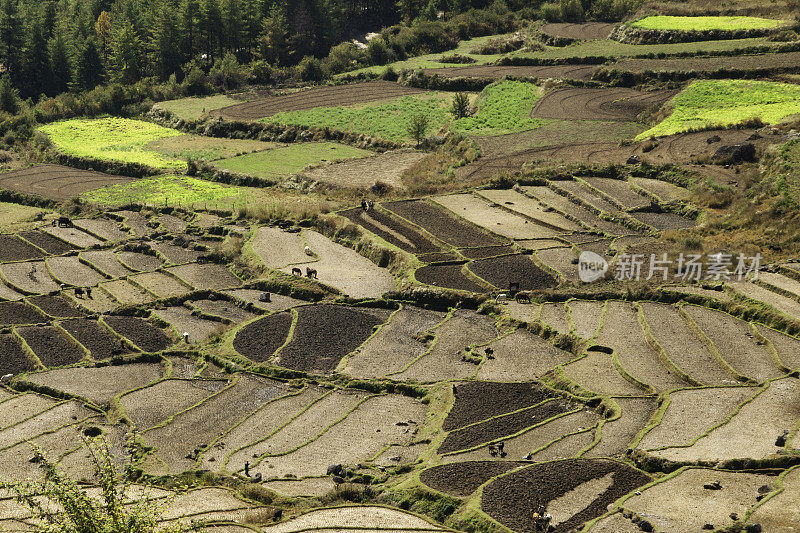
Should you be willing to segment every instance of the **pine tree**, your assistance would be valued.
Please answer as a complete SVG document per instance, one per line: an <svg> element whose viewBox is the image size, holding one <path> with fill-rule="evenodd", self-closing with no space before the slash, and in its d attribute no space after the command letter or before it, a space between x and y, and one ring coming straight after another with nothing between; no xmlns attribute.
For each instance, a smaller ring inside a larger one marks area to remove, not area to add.
<svg viewBox="0 0 800 533"><path fill-rule="evenodd" d="M53 36L48 43L49 68L51 77L48 89L49 94L59 94L68 90L71 79L72 70L71 65L69 49L64 31L57 29Z"/></svg>
<svg viewBox="0 0 800 533"><path fill-rule="evenodd" d="M225 50L233 53L240 57L240 52L243 42L243 18L242 8L240 0L223 0L222 9L222 17L223 19Z"/></svg>
<svg viewBox="0 0 800 533"><path fill-rule="evenodd" d="M19 96L17 91L13 85L10 76L6 73L0 80L0 110L12 114L16 114L19 110Z"/></svg>
<svg viewBox="0 0 800 533"><path fill-rule="evenodd" d="M136 32L132 24L127 20L120 21L120 23L113 41L112 50L112 61L114 65L114 75L115 81L122 83L133 83L142 78L144 64L142 55L143 45Z"/></svg>
<svg viewBox="0 0 800 533"><path fill-rule="evenodd" d="M222 27L222 17L217 0L202 0L199 13L199 26L202 49L208 62L212 63L216 53L221 56Z"/></svg>
<svg viewBox="0 0 800 533"><path fill-rule="evenodd" d="M43 81L51 77L49 69L48 47L45 32L44 24L41 18L37 17L31 22L26 40L25 55L25 59L23 64L22 81L20 86L26 96L37 96L42 93L44 89L42 85Z"/></svg>
<svg viewBox="0 0 800 533"><path fill-rule="evenodd" d="M172 74L179 70L183 60L180 49L174 45L180 41L180 29L175 19L171 5L167 0L163 0L154 20L152 33L150 39L150 62L154 72L161 80L166 80Z"/></svg>
<svg viewBox="0 0 800 533"><path fill-rule="evenodd" d="M73 88L77 90L90 90L103 81L104 69L101 55L100 48L94 38L89 38L83 44L76 55L75 66L75 71L73 79Z"/></svg>
<svg viewBox="0 0 800 533"><path fill-rule="evenodd" d="M108 65L108 56L112 35L111 15L106 11L102 11L99 15L95 23L95 34L98 40L102 52L104 64Z"/></svg>
<svg viewBox="0 0 800 533"><path fill-rule="evenodd" d="M2 44L2 62L11 75L14 82L19 84L24 59L23 54L23 38L24 34L22 20L18 8L18 0L3 0L0 10L0 41Z"/></svg>
<svg viewBox="0 0 800 533"><path fill-rule="evenodd" d="M197 51L197 41L199 33L198 24L200 18L198 0L182 0L180 7L180 21L182 38L180 42L183 55L187 60L194 59Z"/></svg>
<svg viewBox="0 0 800 533"><path fill-rule="evenodd" d="M259 56L263 59L275 65L281 66L285 65L287 58L287 41L289 29L286 16L282 8L277 3L271 9L267 18L265 19L263 31L259 40Z"/></svg>

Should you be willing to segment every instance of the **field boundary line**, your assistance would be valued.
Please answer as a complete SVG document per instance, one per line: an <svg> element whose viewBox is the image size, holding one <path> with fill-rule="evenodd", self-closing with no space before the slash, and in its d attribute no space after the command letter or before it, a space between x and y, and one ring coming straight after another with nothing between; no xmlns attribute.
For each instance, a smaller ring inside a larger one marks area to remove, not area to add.
<svg viewBox="0 0 800 533"><path fill-rule="evenodd" d="M84 257L83 254L86 250L81 250L77 256L79 263L83 264L95 270L108 280L118 279L107 272L93 264L92 262Z"/></svg>
<svg viewBox="0 0 800 533"><path fill-rule="evenodd" d="M96 361L91 356L91 351L64 328L61 325L61 320L55 320L50 323L58 333L67 338L68 341L80 350L84 354L82 360L77 363L92 362Z"/></svg>
<svg viewBox="0 0 800 533"><path fill-rule="evenodd" d="M336 389L334 389L324 393L304 406L278 427L263 437L254 441L248 443L227 453L221 464L226 467L232 456L241 451L250 448L267 440L283 429L290 423L306 412L314 405L321 400L334 393ZM305 392L312 389L308 384L302 388L294 392L286 394L271 400L258 408L245 417L212 442L212 445L227 435L240 425L266 407L279 400L301 395Z"/></svg>
<svg viewBox="0 0 800 533"><path fill-rule="evenodd" d="M503 204L494 201L482 195L481 191L486 189L478 189L471 191L472 195L480 199L491 203L503 210L509 213L530 221L548 229L555 231L561 234L569 233L568 231L553 224L549 223L530 215L512 209ZM515 190L513 187L507 190ZM516 242L512 240L512 244Z"/></svg>
<svg viewBox="0 0 800 533"><path fill-rule="evenodd" d="M280 352L294 340L294 336L295 330L299 321L299 311L294 306L288 310L291 314L291 320L289 329L287 333L285 342L278 347L268 359L268 360L277 365L280 366Z"/></svg>
<svg viewBox="0 0 800 533"><path fill-rule="evenodd" d="M765 391L769 388L772 380L768 380L764 385L757 387L750 387L756 389L754 394L740 403L720 422L711 426L704 432L694 437L688 444L684 444L671 446L663 446L645 450L648 452L665 450L679 448L688 448L694 445L701 439L710 435L715 430L730 422L740 412L743 407L752 402ZM720 388L718 387L707 387L710 388ZM738 385L746 387L748 385ZM782 378L773 378L776 379L784 379Z"/></svg>
<svg viewBox="0 0 800 533"><path fill-rule="evenodd" d="M703 331L697 323L685 310L683 304L678 304L677 309L680 314L687 322L700 340L712 354L715 360L730 374L738 381L745 383L759 383L757 381L741 374L729 363L723 358L716 346L709 336Z"/></svg>
<svg viewBox="0 0 800 533"><path fill-rule="evenodd" d="M23 373L22 375L23 379L27 374L45 370L47 367L42 362L21 334L17 331L18 327L11 327L11 334L17 341L20 345L23 351L28 358L34 365L34 371Z"/></svg>
<svg viewBox="0 0 800 533"><path fill-rule="evenodd" d="M229 384L221 390L214 393L194 404L184 409L172 414L172 415L154 426L145 429L140 433L143 435L147 432L158 429L161 429L172 423L176 417L180 416L212 399L226 391L232 389L240 380L240 375L234 375Z"/></svg>
<svg viewBox="0 0 800 533"><path fill-rule="evenodd" d="M435 347L438 343L438 335L436 334L436 330L450 320L454 315L456 311L456 308L450 308L444 318L433 326L423 331L426 333L431 333L434 338L432 339L429 347L402 368L400 370L386 374L386 377L398 375L404 373L416 363L429 354Z"/></svg>
<svg viewBox="0 0 800 533"><path fill-rule="evenodd" d="M792 372L792 369L785 365L781 359L780 354L772 341L762 334L753 322L748 322L748 326L753 335L756 340L763 343L767 347L774 362L778 369L788 374ZM758 324L765 328L772 329L762 324ZM783 334L775 329L776 333Z"/></svg>
<svg viewBox="0 0 800 533"><path fill-rule="evenodd" d="M584 405L573 410L558 414L517 431L517 432L495 438L470 447L455 451L442 453L441 457L452 456L479 450L487 445L512 439L534 430L552 421L574 414L578 413L585 409ZM561 436L538 450L537 452L553 443L561 438Z"/></svg>
<svg viewBox="0 0 800 533"><path fill-rule="evenodd" d="M637 310L639 317L639 323L644 331L647 341L658 354L660 359L665 366L673 371L684 381L688 384L698 387L706 385L694 378L672 361L666 351L657 340L653 334L649 323L647 320L644 310L640 302L636 302Z"/></svg>
<svg viewBox="0 0 800 533"><path fill-rule="evenodd" d="M398 306L398 308L393 310L385 321L377 326L371 334L357 347L352 351L342 357L333 372L334 373L344 374L344 371L349 363L350 359L359 355L368 342L378 335L382 331L384 327L389 325L396 315L405 308L404 304L401 302Z"/></svg>
<svg viewBox="0 0 800 533"><path fill-rule="evenodd" d="M264 459L271 457L282 457L287 456L308 445L316 441L335 426L343 422L355 411L362 406L368 401L376 397L387 396L387 394L377 394L367 395L357 403L343 415L326 426L314 436L308 440L290 449L280 453L270 454L263 454L254 462L254 466L258 466Z"/></svg>

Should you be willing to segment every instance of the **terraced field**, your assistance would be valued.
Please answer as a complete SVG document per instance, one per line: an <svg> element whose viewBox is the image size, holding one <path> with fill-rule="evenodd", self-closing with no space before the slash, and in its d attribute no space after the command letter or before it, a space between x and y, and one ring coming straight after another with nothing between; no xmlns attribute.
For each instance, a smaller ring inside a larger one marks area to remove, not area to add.
<svg viewBox="0 0 800 533"><path fill-rule="evenodd" d="M328 85L295 85L302 68L275 68L271 85L163 104L189 123L157 111L144 117L73 117L36 126L56 143L50 151L22 145L15 124L2 138L10 147L0 186L0 454L2 482L41 479L41 460L30 446L36 446L93 497L101 495L88 439L102 438L129 482L125 502L139 501L148 493L169 506L156 519L163 526L183 520L197 530L227 533L518 531L633 533L640 531L794 531L800 490L797 435L800 424L800 270L795 253L796 175L793 70L798 62L793 30L778 28L773 35L716 35L721 18L677 22L711 24L706 29L639 26L637 36L665 41L630 45L631 23L600 22L600 2L585 10L583 23L532 21L494 5L482 24L470 24L483 10L384 29L367 44L342 45L363 78L352 82L345 72ZM736 253L762 254L759 275L680 278L678 267L647 277L650 255ZM35 531L37 518L4 491L0 495L0 530ZM623 15L630 22L649 16L711 15L702 3L666 1ZM765 6L734 0L724 7L732 16L761 15L783 21L784 0ZM569 21L565 2L526 9L527 14ZM38 162L34 158L141 175L166 171L136 179ZM429 41L466 37L455 49L422 54ZM640 280L624 279L630 253L643 258ZM586 261L607 262L605 276L586 282ZM430 119L419 139L406 127L417 112ZM189 177L188 158L252 177L201 167ZM488 27L503 23L507 34L485 36ZM32 103L31 117L55 103ZM166 84L170 91L189 91L184 83ZM302 16L286 19L292 33ZM386 41L388 57L373 57Z"/></svg>

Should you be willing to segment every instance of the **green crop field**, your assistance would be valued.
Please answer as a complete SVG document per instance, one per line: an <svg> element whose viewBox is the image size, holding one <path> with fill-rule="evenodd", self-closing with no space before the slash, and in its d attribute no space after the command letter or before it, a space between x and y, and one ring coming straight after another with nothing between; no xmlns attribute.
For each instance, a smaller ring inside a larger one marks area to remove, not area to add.
<svg viewBox="0 0 800 533"><path fill-rule="evenodd" d="M238 156L244 154L276 148L279 144L259 141L208 137L196 135L182 135L163 138L146 144L147 148L170 158L185 160L189 159L211 161Z"/></svg>
<svg viewBox="0 0 800 533"><path fill-rule="evenodd" d="M503 81L487 87L478 98L478 113L474 116L453 121L449 110L453 94L437 93L433 95L408 96L360 106L342 107L321 107L308 110L279 113L261 121L317 127L323 127L366 134L399 142L411 141L407 127L412 117L418 114L425 114L430 122L429 133L435 133L450 123L450 130L473 135L499 135L532 129L544 123L539 119L529 119L530 112L540 95L540 89L532 84L514 81ZM246 159L259 159L255 156Z"/></svg>
<svg viewBox="0 0 800 533"><path fill-rule="evenodd" d="M43 126L39 129L47 134L56 147L64 153L76 156L143 164L157 168L180 170L186 169L186 162L175 158L169 157L149 149L147 145L156 140L184 135L178 131L142 121L111 117L98 119L75 119L58 122Z"/></svg>
<svg viewBox="0 0 800 533"><path fill-rule="evenodd" d="M83 194L82 198L90 202L99 204L107 207L111 207L135 203L151 205L188 206L195 204L202 204L213 205L233 199L246 197L251 189L243 187L229 186L185 176L177 176L173 175L141 179L127 184L104 187Z"/></svg>
<svg viewBox="0 0 800 533"><path fill-rule="evenodd" d="M753 118L758 118L767 123L776 123L786 117L800 112L800 86L785 83L738 80L702 80L694 82L671 100L672 114L659 124L636 137L639 140L653 136L661 136L714 127L728 127Z"/></svg>
<svg viewBox="0 0 800 533"><path fill-rule="evenodd" d="M319 143L300 143L265 151L258 152L222 160L215 162L215 166L232 172L243 173L267 179L276 178L299 172L309 165L345 159L373 156L373 152L338 143L328 142Z"/></svg>
<svg viewBox="0 0 800 533"><path fill-rule="evenodd" d="M541 89L535 85L528 83L516 81L505 81L486 87L478 99L478 112L475 116L462 118L453 122L450 128L453 131L473 135L501 135L534 129L544 124L546 120L529 118L531 111L541 94Z"/></svg>
<svg viewBox="0 0 800 533"><path fill-rule="evenodd" d="M631 26L646 29L670 31L697 31L720 30L727 31L744 30L771 29L783 24L787 21L743 16L650 16L631 23Z"/></svg>
<svg viewBox="0 0 800 533"><path fill-rule="evenodd" d="M273 123L301 125L311 127L328 127L332 129L361 133L398 142L411 140L406 130L413 115L423 114L429 117L432 132L446 125L450 118L448 108L452 96L443 94L406 96L385 101L381 101L360 106L342 107L319 107L313 109L278 113L260 121Z"/></svg>
<svg viewBox="0 0 800 533"><path fill-rule="evenodd" d="M168 111L180 118L186 120L195 120L199 118L210 111L241 103L241 100L237 100L225 95L213 95L205 97L191 97L161 102L156 106Z"/></svg>

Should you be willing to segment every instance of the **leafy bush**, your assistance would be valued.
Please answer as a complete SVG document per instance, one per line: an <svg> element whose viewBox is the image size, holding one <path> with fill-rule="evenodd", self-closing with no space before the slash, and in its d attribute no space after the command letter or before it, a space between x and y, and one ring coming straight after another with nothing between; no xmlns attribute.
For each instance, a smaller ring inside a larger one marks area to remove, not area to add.
<svg viewBox="0 0 800 533"><path fill-rule="evenodd" d="M328 77L328 75L321 60L311 56L307 56L302 59L297 68L297 71L301 80L308 82L318 82L322 81Z"/></svg>
<svg viewBox="0 0 800 533"><path fill-rule="evenodd" d="M43 481L10 483L0 485L13 494L17 502L28 508L36 520L44 523L41 530L53 533L177 533L190 530L180 522L167 525L158 522L172 500L155 499L146 493L134 503L128 503L132 490L131 485L123 475L118 472L115 464L116 460L103 439L87 442L95 470L95 475L100 489L99 498L92 497L74 480L65 474L38 449L35 456L44 472ZM59 512L52 512L51 504L58 506Z"/></svg>

